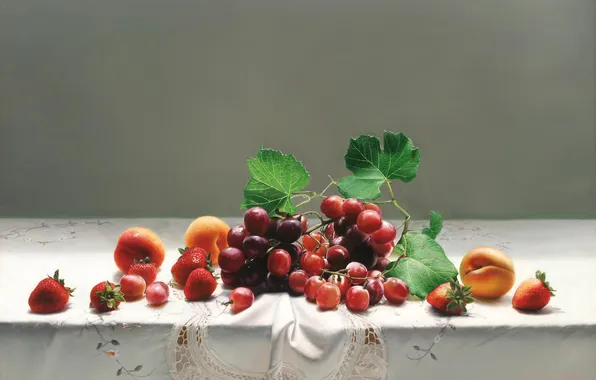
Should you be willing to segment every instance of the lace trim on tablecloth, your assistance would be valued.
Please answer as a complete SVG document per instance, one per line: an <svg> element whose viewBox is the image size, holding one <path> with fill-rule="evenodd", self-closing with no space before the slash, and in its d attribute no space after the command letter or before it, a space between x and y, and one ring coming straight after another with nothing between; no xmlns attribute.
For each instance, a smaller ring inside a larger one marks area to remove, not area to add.
<svg viewBox="0 0 596 380"><path fill-rule="evenodd" d="M209 346L208 323L211 317L211 312L204 303L196 303L197 314L184 324L173 327L166 353L166 359L172 379L179 380L310 380L291 363L283 362L270 369L268 373L247 373L225 361ZM387 350L385 337L380 327L370 321L364 316L354 314L346 310L345 305L340 305L339 312L346 318L345 331L347 336L346 343L339 366L324 380L387 380ZM175 290L173 295L180 298L185 296L179 291Z"/></svg>

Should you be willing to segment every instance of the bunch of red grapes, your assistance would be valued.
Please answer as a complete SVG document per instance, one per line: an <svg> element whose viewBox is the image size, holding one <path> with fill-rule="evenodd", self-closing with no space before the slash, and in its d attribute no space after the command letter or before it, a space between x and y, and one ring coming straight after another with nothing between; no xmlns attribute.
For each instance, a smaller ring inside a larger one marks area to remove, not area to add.
<svg viewBox="0 0 596 380"><path fill-rule="evenodd" d="M323 219L319 228L309 230L307 218L300 214L281 217L270 217L265 209L258 207L251 208L244 214L244 223L230 229L228 236L228 247L220 252L219 259L222 280L226 286L234 288L243 287L254 289L258 288L270 293L285 292L296 295L304 294L309 301L314 302L323 310L334 309L343 299L348 309L355 311L363 311L379 302L384 297L392 304L403 304L409 293L408 287L402 280L395 278L384 279L382 272L389 263L388 257L393 253L397 231L392 224L382 219L382 211L376 204L366 203L353 198L345 199L336 195L325 197L321 204L321 213L329 219Z"/></svg>

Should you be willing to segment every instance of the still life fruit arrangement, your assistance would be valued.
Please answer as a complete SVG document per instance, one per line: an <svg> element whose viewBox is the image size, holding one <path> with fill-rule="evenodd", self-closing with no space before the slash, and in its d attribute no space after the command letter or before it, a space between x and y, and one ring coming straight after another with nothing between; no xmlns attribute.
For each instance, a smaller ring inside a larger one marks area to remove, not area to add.
<svg viewBox="0 0 596 380"><path fill-rule="evenodd" d="M306 190L310 175L293 155L263 148L247 162L251 177L245 188L242 206L245 211L243 224L231 228L221 219L211 216L198 217L188 226L178 260L169 268L172 278L170 284L155 280L165 258L165 248L159 237L148 228L134 227L123 232L116 243L113 260L123 274L118 284L102 280L90 292L90 307L99 312L115 311L122 302L133 302L144 298L150 306L160 306L168 301L170 287L182 288L187 302L209 301L219 282L231 290L227 303L234 314L249 308L260 293L288 293L294 296L303 296L322 311L336 309L342 301L351 312L362 312L384 299L390 304L399 305L411 298L424 300L436 310L449 316L467 312L466 306L479 298L500 298L514 287L515 272L512 260L502 251L489 247L478 247L465 254L458 271L436 240L442 229L442 217L434 211L430 213L429 226L420 230L409 229L410 215L397 201L393 186L395 179L407 184L416 177L420 160L420 151L405 134L385 131L382 146L376 136L364 135L351 139L345 158L346 168L354 174L336 181L331 178L328 186L321 193ZM63 311L75 289L68 288L57 272L43 279L32 292L29 299L30 309L37 314ZM513 295L512 306L518 310L535 311L546 307L554 293L543 272L537 271L534 277L522 282ZM398 227L383 218L382 207L395 207L405 218ZM318 211L300 211L313 200L319 200ZM380 200L384 189L389 199ZM326 194L335 187L339 194ZM308 218L318 222L311 226Z"/></svg>

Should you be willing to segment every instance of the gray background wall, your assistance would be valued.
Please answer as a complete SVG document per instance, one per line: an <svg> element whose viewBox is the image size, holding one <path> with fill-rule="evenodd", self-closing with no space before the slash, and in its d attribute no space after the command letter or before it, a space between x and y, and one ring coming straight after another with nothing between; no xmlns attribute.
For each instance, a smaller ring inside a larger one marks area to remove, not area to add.
<svg viewBox="0 0 596 380"><path fill-rule="evenodd" d="M595 105L596 8L594 0L404 1L327 1L253 0L249 1L117 0L0 0L0 216L153 216L240 215L239 205L248 175L244 159L254 155L261 145L294 153L311 172L313 189L322 189L328 173L338 177L348 174L342 163L349 137L388 129L407 133L421 149L422 161L417 180L396 189L404 205L417 217L435 209L450 218L477 217L596 217L596 158Z"/></svg>

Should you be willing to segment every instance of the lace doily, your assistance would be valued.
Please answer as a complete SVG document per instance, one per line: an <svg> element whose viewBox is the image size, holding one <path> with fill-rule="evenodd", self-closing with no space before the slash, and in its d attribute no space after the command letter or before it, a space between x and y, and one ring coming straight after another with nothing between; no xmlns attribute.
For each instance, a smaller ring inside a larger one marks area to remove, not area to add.
<svg viewBox="0 0 596 380"><path fill-rule="evenodd" d="M248 373L223 360L209 345L209 322L212 317L211 312L204 303L195 303L197 314L185 323L173 327L166 353L166 359L172 379L177 380L310 380L297 368L292 363L282 362L273 367L266 373ZM324 380L387 380L387 351L385 338L380 327L369 321L366 317L349 312L342 304L338 311L344 317L345 321L346 344L343 351L342 357L337 366ZM174 295L183 298L183 294L179 291L174 291Z"/></svg>

